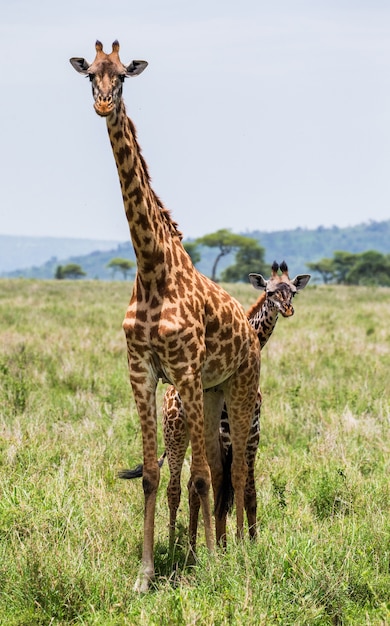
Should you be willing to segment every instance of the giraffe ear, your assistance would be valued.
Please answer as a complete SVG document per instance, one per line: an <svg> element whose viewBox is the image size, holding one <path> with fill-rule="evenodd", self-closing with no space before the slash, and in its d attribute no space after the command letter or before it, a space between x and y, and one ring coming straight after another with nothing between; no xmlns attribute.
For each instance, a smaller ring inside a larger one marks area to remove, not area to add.
<svg viewBox="0 0 390 626"><path fill-rule="evenodd" d="M249 275L249 279L251 283L254 288L259 290L266 289L267 285L267 282L261 274L250 273Z"/></svg>
<svg viewBox="0 0 390 626"><path fill-rule="evenodd" d="M294 286L295 286L297 291L299 291L305 288L309 281L312 275L308 274L301 274L303 275L298 275L291 281Z"/></svg>
<svg viewBox="0 0 390 626"><path fill-rule="evenodd" d="M87 59L77 57L73 57L69 60L71 64L77 72L87 75L88 73L88 69L90 65L86 60Z"/></svg>
<svg viewBox="0 0 390 626"><path fill-rule="evenodd" d="M126 70L126 74L125 72L126 77L131 77L136 76L143 72L146 67L148 66L148 62L140 60L133 60L129 65L125 66Z"/></svg>

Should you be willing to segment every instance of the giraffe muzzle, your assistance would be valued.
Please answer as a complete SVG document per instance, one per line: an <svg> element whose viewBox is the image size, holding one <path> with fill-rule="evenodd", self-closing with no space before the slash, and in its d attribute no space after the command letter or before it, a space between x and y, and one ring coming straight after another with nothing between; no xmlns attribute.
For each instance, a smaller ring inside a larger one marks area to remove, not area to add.
<svg viewBox="0 0 390 626"><path fill-rule="evenodd" d="M294 315L294 309L292 305L288 307L283 311L282 312L283 317L289 317Z"/></svg>
<svg viewBox="0 0 390 626"><path fill-rule="evenodd" d="M95 100L94 107L97 114L103 117L108 116L114 109L114 99L111 93L106 94L100 93L96 95Z"/></svg>
<svg viewBox="0 0 390 626"><path fill-rule="evenodd" d="M109 115L114 109L114 105L112 101L96 101L94 105L94 108L96 112L99 116L105 117Z"/></svg>

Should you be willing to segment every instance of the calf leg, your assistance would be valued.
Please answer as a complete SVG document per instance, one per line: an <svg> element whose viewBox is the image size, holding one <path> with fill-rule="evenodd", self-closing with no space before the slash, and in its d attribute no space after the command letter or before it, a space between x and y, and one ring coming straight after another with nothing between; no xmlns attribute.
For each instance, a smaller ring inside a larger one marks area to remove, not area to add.
<svg viewBox="0 0 390 626"><path fill-rule="evenodd" d="M170 478L167 490L167 494L169 510L169 542L170 548L172 551L175 541L175 533L177 513L180 502L181 492L181 473L186 451L188 446L189 440L188 430L186 426L185 418L181 400L179 395L173 386L169 387L164 396L163 407L163 432L166 452L170 473Z"/></svg>

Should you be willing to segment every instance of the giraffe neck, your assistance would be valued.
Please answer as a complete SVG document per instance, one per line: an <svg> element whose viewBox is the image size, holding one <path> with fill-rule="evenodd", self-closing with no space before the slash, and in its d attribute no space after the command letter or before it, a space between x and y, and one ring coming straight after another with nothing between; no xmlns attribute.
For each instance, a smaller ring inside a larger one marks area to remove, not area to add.
<svg viewBox="0 0 390 626"><path fill-rule="evenodd" d="M261 349L263 348L271 336L276 324L278 317L278 310L267 297L266 293L264 291L253 306L247 311L247 315L249 322L256 332L260 342Z"/></svg>
<svg viewBox="0 0 390 626"><path fill-rule="evenodd" d="M137 262L137 271L144 279L163 280L172 256L172 249L177 244L184 254L184 249L181 244L181 234L178 230L168 211L151 188L148 170L137 140L135 127L126 114L125 106L122 99L117 110L107 117L107 126L110 140L118 172L126 215Z"/></svg>

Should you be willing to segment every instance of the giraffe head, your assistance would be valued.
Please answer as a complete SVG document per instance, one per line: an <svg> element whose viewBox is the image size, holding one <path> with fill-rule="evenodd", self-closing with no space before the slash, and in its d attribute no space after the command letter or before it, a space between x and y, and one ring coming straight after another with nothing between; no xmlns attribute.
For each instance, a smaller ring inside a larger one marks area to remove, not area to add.
<svg viewBox="0 0 390 626"><path fill-rule="evenodd" d="M96 51L96 56L94 61L90 65L84 58L72 57L70 62L76 71L89 77L92 84L92 89L94 100L94 107L97 114L104 117L110 115L116 108L121 101L123 83L125 78L139 75L149 64L145 61L134 60L126 66L120 61L119 54L119 43L117 40L112 43L112 53L106 54L103 50L103 46L100 41L96 41L95 47Z"/></svg>
<svg viewBox="0 0 390 626"><path fill-rule="evenodd" d="M289 277L287 264L284 261L279 265L275 260L272 266L272 273L269 280L265 280L262 275L253 273L249 274L249 278L251 283L255 289L261 289L265 290L267 300L269 305L273 306L281 313L283 317L288 317L294 315L294 309L292 305L292 299L296 293L306 287L311 277L311 274L299 274L292 281ZM277 273L280 268L281 274Z"/></svg>

